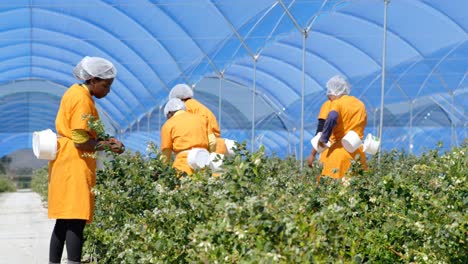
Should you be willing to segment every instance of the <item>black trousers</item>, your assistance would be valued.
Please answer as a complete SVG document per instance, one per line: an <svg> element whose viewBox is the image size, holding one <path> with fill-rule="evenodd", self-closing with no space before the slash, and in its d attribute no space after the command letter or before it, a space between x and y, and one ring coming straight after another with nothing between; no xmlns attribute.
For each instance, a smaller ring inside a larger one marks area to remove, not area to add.
<svg viewBox="0 0 468 264"><path fill-rule="evenodd" d="M66 243L67 255L69 261L79 262L81 261L81 257L83 241L83 231L86 224L86 220L78 219L57 219L53 230L50 242L49 255L49 261L52 263L60 263L65 243Z"/></svg>

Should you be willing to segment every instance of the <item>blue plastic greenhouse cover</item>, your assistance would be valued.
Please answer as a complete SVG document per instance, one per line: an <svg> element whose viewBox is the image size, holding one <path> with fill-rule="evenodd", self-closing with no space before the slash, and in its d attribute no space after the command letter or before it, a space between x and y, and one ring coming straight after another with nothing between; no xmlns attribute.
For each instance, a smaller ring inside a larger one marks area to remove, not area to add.
<svg viewBox="0 0 468 264"><path fill-rule="evenodd" d="M71 71L83 56L101 56L113 62L119 71L108 97L96 101L101 115L109 132L121 138L129 149L144 152L149 141L159 142L159 130L165 119L162 111L170 89L179 82L193 85L196 98L209 107L219 119L223 137L245 142L254 149L263 144L267 151L282 156L307 154L311 148L309 141L315 132L318 110L325 99L325 83L335 74L345 75L352 84L351 94L365 102L368 113L367 133L379 134L381 122L383 149L399 148L415 153L434 148L439 140L447 147L461 144L467 137L467 114L468 90L466 81L468 64L467 19L468 1L464 0L312 0L308 1L292 0L134 0L130 1L82 0L2 0L0 4L0 132L0 157L20 149L31 148L31 132L53 127L61 95L75 82Z"/></svg>

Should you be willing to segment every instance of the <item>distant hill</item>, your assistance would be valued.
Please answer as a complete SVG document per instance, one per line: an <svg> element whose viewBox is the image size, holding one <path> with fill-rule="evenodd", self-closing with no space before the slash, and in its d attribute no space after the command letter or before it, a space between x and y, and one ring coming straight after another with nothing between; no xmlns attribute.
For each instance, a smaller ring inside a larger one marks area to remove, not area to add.
<svg viewBox="0 0 468 264"><path fill-rule="evenodd" d="M35 157L33 152L32 149L22 149L8 155L12 160L9 166L10 171L11 170L15 170L19 168L30 168L34 169L41 168L47 165L49 161L45 160L40 160Z"/></svg>

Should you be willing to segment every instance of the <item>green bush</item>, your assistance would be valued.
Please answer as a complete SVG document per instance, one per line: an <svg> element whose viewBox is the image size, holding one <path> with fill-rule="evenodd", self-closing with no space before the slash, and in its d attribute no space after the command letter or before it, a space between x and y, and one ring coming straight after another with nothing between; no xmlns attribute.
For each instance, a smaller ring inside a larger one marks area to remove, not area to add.
<svg viewBox="0 0 468 264"><path fill-rule="evenodd" d="M33 172L33 175L31 181L31 189L42 197L42 200L45 201L47 200L48 192L48 166L45 166L45 167L38 169Z"/></svg>
<svg viewBox="0 0 468 264"><path fill-rule="evenodd" d="M341 263L467 263L467 189L468 162L466 157L467 147L458 148L446 154L439 154L437 150L430 151L419 157L393 151L382 155L379 167L375 159L369 160L369 170L365 172L354 171L354 176L344 181L322 178L320 186L315 179L321 168L300 170L297 161L291 158L266 157L261 150L250 154L242 144L237 155L225 162L225 173L214 178L209 170L196 173L190 177L177 178L174 170L159 161L159 151L155 147L148 157L133 153L116 157L97 175L95 221L85 229L86 237L85 252L90 258L103 263Z"/></svg>
<svg viewBox="0 0 468 264"><path fill-rule="evenodd" d="M0 175L0 193L3 192L12 192L16 191L16 189L15 184L4 175Z"/></svg>

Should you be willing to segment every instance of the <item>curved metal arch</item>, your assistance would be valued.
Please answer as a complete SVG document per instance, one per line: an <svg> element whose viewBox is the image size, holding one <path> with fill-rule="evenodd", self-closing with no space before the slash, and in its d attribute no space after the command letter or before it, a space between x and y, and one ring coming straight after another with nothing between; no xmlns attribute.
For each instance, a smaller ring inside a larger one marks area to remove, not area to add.
<svg viewBox="0 0 468 264"><path fill-rule="evenodd" d="M63 87L64 91L60 94L53 93L40 90L23 90L20 92L12 91L14 92L8 93L0 94L0 98L11 95L11 94L20 93L30 93L28 92L41 93L47 95L53 96L59 99L59 102L62 96L62 95L69 87L66 86L60 83L51 81L48 79L37 79L34 81L46 82L51 83L56 86ZM116 121L112 119L108 113L102 106L98 105L97 106L99 113L99 114L103 114L108 119L106 119L115 129L120 127L120 126ZM21 82L28 82L32 80L30 79L26 79L22 80L19 80ZM113 107L118 110L112 103L108 104ZM9 82L10 83L18 82L18 79L13 81ZM8 85L8 83L5 83L0 86ZM123 114L122 117L126 117Z"/></svg>
<svg viewBox="0 0 468 264"><path fill-rule="evenodd" d="M27 133L24 133L20 134L12 133L12 134L2 139L0 139L0 143L2 143L10 141L15 138L18 137L20 137L25 136L23 135Z"/></svg>
<svg viewBox="0 0 468 264"><path fill-rule="evenodd" d="M0 157L8 154L20 149L29 148L31 148L31 144L30 140L31 138L30 133L19 133L21 134L16 134L13 138L8 141L11 141L15 143L13 144L7 144L9 145L5 149L1 149L0 152ZM0 140L0 144L4 143Z"/></svg>
<svg viewBox="0 0 468 264"><path fill-rule="evenodd" d="M72 35L63 33L58 31L48 30L50 29L38 28L37 27L34 29L37 29L48 32L69 37L71 37L77 40L82 41L82 40ZM94 45L91 43L83 41L83 42L87 43L90 47L99 51L103 53L104 54L108 54L109 57L113 57L114 56L109 56L108 52L106 52L98 46ZM123 67L122 68L128 69L126 70L139 82L142 87L146 87L144 85L130 69L131 68ZM120 66L122 66L123 65L119 62L118 62ZM52 47L54 47L54 45L49 45ZM132 93L134 92L130 91L128 92ZM133 96L136 98L137 98L134 94ZM146 109L143 107L142 105L142 109ZM83 57L83 55L79 56L82 57ZM123 99L120 100L124 101ZM126 82L121 82L124 83Z"/></svg>
<svg viewBox="0 0 468 264"><path fill-rule="evenodd" d="M56 99L60 101L61 97L60 95L55 94L40 90L33 90L23 89L25 90L18 91L16 90L3 93L0 92L0 98L4 98L5 97L18 95L23 94L37 94L48 97ZM2 106L3 105L0 105L0 109Z"/></svg>
<svg viewBox="0 0 468 264"><path fill-rule="evenodd" d="M175 25L177 25L182 32L188 37L188 39L192 40L192 42L199 50L208 61L210 65L213 69L215 72L219 73L221 72L216 66L209 56L208 55L201 47L195 39L190 35L185 27L184 27L179 23L163 9L160 6L156 5L158 9L160 9L162 13L164 13L169 19L173 21Z"/></svg>
<svg viewBox="0 0 468 264"><path fill-rule="evenodd" d="M155 37L153 37L154 41L160 45L160 46L166 53L168 55L179 70L188 84L189 80L175 58L169 51L165 45ZM132 17L130 16L121 9L116 6L114 6L107 4L112 8L113 8L123 14L130 20L133 22L144 31L147 32L148 35L153 36L153 34L147 30L144 26ZM171 17L158 6L155 6L162 11L161 13L165 14L170 20L174 21ZM170 90L165 83L162 82L164 89L165 87L168 92Z"/></svg>
<svg viewBox="0 0 468 264"><path fill-rule="evenodd" d="M331 65L330 66L330 67L335 69L340 73L347 76L345 73L345 71L343 70L335 64L330 62L317 53L310 51L306 49L306 54L310 56L315 57L325 62L325 64ZM294 43L288 43L278 42L278 44L284 45L296 49L300 50L302 53L302 47L299 47L295 45L291 45Z"/></svg>
<svg viewBox="0 0 468 264"><path fill-rule="evenodd" d="M465 72L464 76L461 79L459 83L455 89L454 88L455 93L462 85L464 81L468 75L468 72Z"/></svg>
<svg viewBox="0 0 468 264"><path fill-rule="evenodd" d="M284 130L288 130L288 127L285 122L281 119L280 115L275 112L273 112L269 115L268 115L261 119L257 122L257 126L261 126L264 123L271 122L269 121L275 118L278 118L284 129Z"/></svg>
<svg viewBox="0 0 468 264"><path fill-rule="evenodd" d="M164 83L158 74L154 70L133 47L131 47L126 43L121 40L109 31L109 32L103 30L104 28L97 25L86 20L80 19L66 15L53 11L47 9L35 8L41 10L46 13L51 13L61 15L73 21L74 20L80 23L85 25L89 25L94 28L99 32L103 33L103 35L107 35L119 42L130 50L151 70L157 78L161 80L162 83ZM69 36L75 39L79 40L81 39L74 36L72 34L49 29L44 29L47 31L53 32L67 36ZM99 47L96 42L92 42L92 45L94 47L104 53L104 54L108 54L110 52L104 52L104 50ZM121 66L123 65L118 58L118 56L112 56L114 61L118 61ZM124 67L127 71L131 73L135 76L130 67ZM139 81L144 88L146 89L145 85ZM86 41L82 40L84 42L91 44L91 42ZM35 27L35 29L41 29L43 28ZM129 89L131 94L133 92ZM143 107L142 105L142 109L146 109ZM135 78L138 80L140 78Z"/></svg>
<svg viewBox="0 0 468 264"><path fill-rule="evenodd" d="M43 66L38 66L34 65L36 66L30 66L32 70L32 68L40 69L44 69L53 72L61 72L63 75L68 76L69 73L66 73L62 71L60 71L54 68ZM34 55L33 54L32 58L43 58L47 60L55 61L57 60L51 59L49 57ZM119 99L124 106L130 110L130 109L126 103L123 99L121 99L122 97L118 95L116 95L117 99ZM123 89L123 93L128 92L129 89ZM135 97L135 101L139 102L139 98L137 97ZM145 109L142 104L142 110L145 111ZM122 82L119 80L117 80L117 82ZM122 86L126 87L123 83Z"/></svg>
<svg viewBox="0 0 468 264"><path fill-rule="evenodd" d="M289 62L290 61L282 60L274 56L271 56L274 54L268 55L264 55L266 54L262 55L262 58L270 58L281 63L288 65L297 70L302 74L302 68L297 67L296 65ZM321 86L319 82L318 82L316 78L312 77L314 76L306 72L306 76L311 80L316 83L320 88Z"/></svg>
<svg viewBox="0 0 468 264"><path fill-rule="evenodd" d="M63 74L64 75L68 78L70 77L69 73L66 73L62 71L50 67L42 66L34 66L34 68L39 68L52 71ZM10 69L12 70L2 71L2 73L4 73L10 71L12 71L25 68L31 68L31 66L19 66L21 67L17 67ZM25 57L29 58L30 57L44 58L47 59L51 60L50 58L41 56L37 56L25 55L26 56L16 57L15 58L15 59ZM0 63L0 67L2 66L2 62L7 61L10 61L11 59L7 60L3 60ZM32 73L28 72L29 76L31 76L31 74ZM14 81L13 79L12 81ZM8 83L7 81L6 83ZM0 84L2 84L1 82Z"/></svg>
<svg viewBox="0 0 468 264"><path fill-rule="evenodd" d="M421 58L425 58L425 57L422 52L417 49L414 44L413 44L409 41L405 39L401 36L392 30L387 28L387 33L390 33L394 38L399 39L405 44L418 54ZM343 16L347 16L352 18L355 19L360 20L380 30L382 29L382 26L381 26L375 22L372 21L361 16L356 16L358 15L351 14L344 12L338 11L340 12L335 12Z"/></svg>
<svg viewBox="0 0 468 264"><path fill-rule="evenodd" d="M262 70L262 67L257 66L257 72L261 72L268 76L273 76L270 78L277 80L281 83L285 85L286 87L290 87L290 86L287 81L282 78L278 77L278 75L273 75L271 71L266 71L264 66ZM241 66L245 68L249 67L250 66L242 63L236 63L232 65L229 67ZM291 91L299 97L301 96L300 94L293 89L290 89ZM269 56L264 56L267 58L272 58L274 61L274 58ZM280 61L283 62L285 62L285 64L290 65L292 65L284 61ZM277 99L276 99L277 101L279 100ZM264 57L263 55L262 58Z"/></svg>
<svg viewBox="0 0 468 264"><path fill-rule="evenodd" d="M424 80L421 85L418 91L417 95L419 95L423 88L426 84L427 82L434 73L440 64L442 64L448 56L449 56L463 44L467 42L466 41L462 41L457 45L455 46L442 57L434 66ZM444 81L445 83L445 79L441 77L439 77L441 82ZM452 90L448 90L449 93ZM444 87L447 89L448 89L448 87Z"/></svg>
<svg viewBox="0 0 468 264"><path fill-rule="evenodd" d="M441 15L440 17L442 17L446 19L452 23L458 28L461 30L466 32L464 28L456 21L452 19L446 14L439 9L435 8L435 7L430 5L426 2L422 1L418 1L418 3L420 3L425 6L433 10Z"/></svg>
<svg viewBox="0 0 468 264"><path fill-rule="evenodd" d="M257 25L259 25L262 20L277 6L278 2L276 2L268 8L267 9L264 13L257 21L247 33L245 36L246 40L249 37L251 32L255 29ZM279 24L282 19L280 19L277 24L270 33L266 39L267 40L271 38L273 32L275 31ZM231 57L235 57L236 53L237 55L239 51L242 46L243 45L238 45L233 54ZM258 51L258 55L259 55L263 52L262 51L263 50ZM249 22L247 22L240 26L240 28L246 24ZM294 0L290 3L294 3L295 0ZM286 15L284 14L281 16L283 17ZM227 41L228 37L225 41ZM250 18L249 21L251 20Z"/></svg>
<svg viewBox="0 0 468 264"><path fill-rule="evenodd" d="M5 9L5 11L1 11L0 14L3 13L7 13L12 11L13 10L17 10L22 9L29 10L29 5L16 5L18 6L12 5L5 5L11 7L10 9Z"/></svg>
<svg viewBox="0 0 468 264"><path fill-rule="evenodd" d="M122 109L118 109L112 102L108 101L108 104L104 103L106 107L104 109L102 105L97 104L97 107L99 111L104 113L109 117L108 121L109 119L113 124L114 126L119 128L121 127L120 123L118 123L112 118L110 118L110 116L107 111L106 108L110 108L115 110L112 110L112 111L118 114L123 117L122 120L128 122L126 115L122 114L123 113L119 111ZM36 74L35 76L44 80L48 80L47 76L43 76ZM51 82L54 83L58 83L56 82ZM118 96L117 99L120 99Z"/></svg>
<svg viewBox="0 0 468 264"><path fill-rule="evenodd" d="M266 77L270 76L270 78L276 80L280 83L284 85L285 87L289 87L289 85L282 80L275 76L274 76L267 72L261 69L258 69L257 67L257 72L263 73ZM253 69L247 65L239 64L235 64L230 67L234 67L236 66L242 68ZM295 90L291 90L294 92L292 93L298 94ZM268 92L270 90L266 89L263 89L263 90ZM297 96L300 98L300 95ZM258 95L258 92L257 93Z"/></svg>
<svg viewBox="0 0 468 264"><path fill-rule="evenodd" d="M34 45L41 45L47 48L51 47L54 50L58 50L70 53L72 55L80 58L83 56L82 55L77 53L72 50L62 46L50 45L49 43L41 41L36 41L35 40ZM144 90L145 94L149 94L152 98L154 98L153 94L150 93L149 90L146 89ZM129 87L127 85L118 78L117 77L117 81L123 83L121 84L125 87ZM41 57L49 59L51 58L49 57L35 55L30 55L36 57ZM129 74L135 78L133 79L138 81L138 79L135 75L131 74ZM138 97L135 97L135 100L139 101ZM68 65L72 67L73 67L73 65L67 64ZM61 62L63 61L56 60L55 61ZM145 110L145 109L142 105L142 109ZM142 87L144 87L143 83L142 85L141 83ZM68 73L66 74L72 74L70 73L72 72ZM126 67L123 68L126 69ZM141 95L144 96L146 95Z"/></svg>
<svg viewBox="0 0 468 264"><path fill-rule="evenodd" d="M225 73L224 81L232 83L239 86L243 87L247 90L251 92L252 92L252 89L248 86L245 85L246 82L249 82L249 79L247 79L243 76L239 75ZM264 97L265 97L264 94L257 91L257 96L260 95L261 100L273 110L277 109L277 107L272 105L270 104L272 103L267 102ZM237 81L234 79L242 80L242 82ZM230 76L231 78L226 77L226 76Z"/></svg>
<svg viewBox="0 0 468 264"><path fill-rule="evenodd" d="M399 84L399 80L405 76L408 71L409 71L420 62L421 62L421 60L417 60L414 62L401 73L399 75L397 79L396 77L396 80L392 82L392 87L398 85L399 89L403 91ZM375 76L372 80L363 90L360 97L366 97L365 94L367 91L374 83L375 82L381 78L381 72L377 72ZM408 96L409 99L413 99L411 98Z"/></svg>
<svg viewBox="0 0 468 264"><path fill-rule="evenodd" d="M28 52L26 53L29 53L29 48L30 44L28 42L20 41L22 42L10 43L6 45L0 46L0 49L8 49L10 47L15 47L21 45L29 46L28 47ZM0 36L2 35L0 32Z"/></svg>
<svg viewBox="0 0 468 264"><path fill-rule="evenodd" d="M105 27L100 27L98 24L89 22L89 21L81 18L75 17L54 11L44 8L40 8L36 7L35 9L37 10L41 10L46 13L48 12L50 13L54 13L58 15L62 15L64 17L73 21L74 20L78 21L78 23L87 24L95 28L99 31L104 35L108 35L119 42L124 46L125 46L135 54L151 71L160 81L163 86L164 87L165 87L164 83L157 72L155 72L153 68L145 61L142 55L137 52L134 48L115 36L117 35L115 35L113 31L107 31L103 30L104 28ZM64 33L59 31L54 30L53 32L57 32L66 35L68 35ZM67 34L71 36L73 35L69 34ZM113 59L117 61L119 60ZM123 65L122 63L119 64ZM131 72L130 70L127 71ZM143 87L145 87L144 84ZM149 91L148 92L151 94Z"/></svg>
<svg viewBox="0 0 468 264"><path fill-rule="evenodd" d="M381 68L381 66L377 60L372 57L369 53L346 40L337 36L333 36L319 30L312 30L309 34L317 33L320 35L324 35L324 36L332 39L336 39L338 42L342 42L343 44L355 49L360 53L361 53L366 57L367 57L376 65L380 68Z"/></svg>
<svg viewBox="0 0 468 264"><path fill-rule="evenodd" d="M51 70L48 68L36 66L37 67L33 67L35 68L42 69L56 73L59 73L54 69L55 70ZM13 69L16 70L23 68L29 69L29 66L23 66L25 67L20 67ZM47 76L41 76L36 74L35 76L42 77L40 78L49 79L45 77ZM10 70L8 71L4 71L1 73L9 73L7 72L12 71L14 70ZM124 118L126 116L122 114L121 114ZM110 102L109 101L110 105L114 105ZM67 78L70 78L68 77L70 76L66 75ZM119 99L121 99L118 96L116 97ZM120 111L121 110L117 111L120 112Z"/></svg>
<svg viewBox="0 0 468 264"><path fill-rule="evenodd" d="M251 57L251 58L255 60L255 53L251 51L251 50L246 44L244 40L237 31L233 24L232 23L227 17L215 4L210 1L209 1L213 6L220 16L223 17L233 33L239 40L244 47L247 52Z"/></svg>
<svg viewBox="0 0 468 264"><path fill-rule="evenodd" d="M419 109L416 114L413 114L413 119L415 119L419 116L417 115L423 115L426 110L431 107L435 107L434 106L440 110L444 116L446 116L447 119L452 125L453 121L450 116L443 107L434 100L432 99L434 98L430 98L433 102L435 104L431 105L426 105L428 106L421 108L423 109ZM434 123L436 123L435 121Z"/></svg>
<svg viewBox="0 0 468 264"><path fill-rule="evenodd" d="M438 100L437 100L433 97L437 95L433 95L429 98L436 104L439 105L440 108L444 109L445 112L450 113L450 116L453 118L459 119L460 121L466 116L463 111L463 107L462 105L461 109L458 107L453 107L453 103L452 105L451 102L447 101L449 100L443 96L440 96L439 94L440 99ZM439 102L445 102L446 105L451 105L452 107L452 109L448 109ZM451 120L454 124L454 120L451 119ZM461 118L456 118L459 117Z"/></svg>
<svg viewBox="0 0 468 264"><path fill-rule="evenodd" d="M388 29L386 31L398 39L402 40L402 43L404 43L412 49L423 59L422 62L427 66L430 68L428 64L423 61L425 61L425 57L422 52L417 49L411 42L405 39L401 36L392 30ZM348 16L357 19L374 26L380 29L381 27L376 23L360 16L359 16L352 14L347 14L349 13L339 11L338 13L344 16Z"/></svg>

